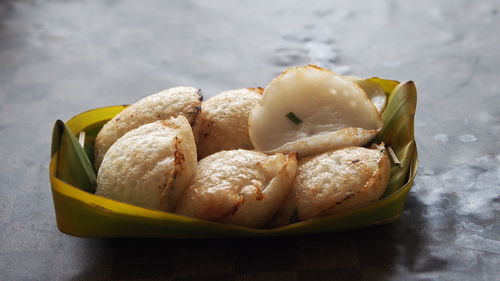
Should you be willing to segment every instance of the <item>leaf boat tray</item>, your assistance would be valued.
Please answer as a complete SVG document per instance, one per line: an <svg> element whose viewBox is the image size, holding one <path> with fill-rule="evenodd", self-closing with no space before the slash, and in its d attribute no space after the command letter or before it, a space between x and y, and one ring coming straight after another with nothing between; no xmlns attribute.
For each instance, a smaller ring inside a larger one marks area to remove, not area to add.
<svg viewBox="0 0 500 281"><path fill-rule="evenodd" d="M52 151L49 171L58 228L66 234L82 237L151 237L174 238L216 238L294 235L312 233L340 231L393 222L401 216L409 190L412 186L418 165L418 158L414 135L414 116L416 108L416 88L412 81L400 83L396 81L377 78L369 79L381 85L388 97L388 104L382 115L384 129L373 142L382 141L394 151L401 164L392 164L390 180L386 191L380 200L366 207L270 229L255 229L207 221L140 207L97 196L91 192L95 179L94 172L87 170L93 165L83 165L82 160L93 162L92 149L95 137L104 123L122 110L127 106L112 106L95 109L78 114L65 123L59 120L55 123L52 140ZM84 151L78 144L77 137L82 130L86 134Z"/></svg>

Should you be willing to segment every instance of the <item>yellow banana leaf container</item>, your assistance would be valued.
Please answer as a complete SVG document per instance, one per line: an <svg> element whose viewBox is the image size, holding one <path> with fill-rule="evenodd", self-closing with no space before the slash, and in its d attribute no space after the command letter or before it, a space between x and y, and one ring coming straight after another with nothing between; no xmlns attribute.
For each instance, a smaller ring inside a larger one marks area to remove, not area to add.
<svg viewBox="0 0 500 281"><path fill-rule="evenodd" d="M220 238L295 235L313 233L342 231L392 222L400 218L418 166L418 159L414 133L414 118L416 107L416 88L412 81L400 83L396 81L377 78L369 79L381 85L388 97L387 106L382 115L384 129L373 142L382 141L393 150L401 164L392 164L390 180L385 193L380 200L366 207L270 229L255 229L212 222L144 208L120 202L94 195L96 173L93 167L93 145L95 137L104 123L122 110L127 106L113 106L94 109L78 114L66 122L58 120L54 126L51 158L49 170L53 199L58 227L63 233L80 237L150 237L173 238ZM82 131L86 134L84 148L79 144L77 138Z"/></svg>

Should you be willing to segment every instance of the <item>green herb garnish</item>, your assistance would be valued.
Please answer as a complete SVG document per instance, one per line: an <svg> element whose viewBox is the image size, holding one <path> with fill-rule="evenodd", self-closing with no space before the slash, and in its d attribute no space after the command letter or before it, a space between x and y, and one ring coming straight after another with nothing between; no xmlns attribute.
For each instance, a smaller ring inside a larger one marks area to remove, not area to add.
<svg viewBox="0 0 500 281"><path fill-rule="evenodd" d="M293 112L290 112L285 116L289 119L296 124L298 124L302 122L302 120L296 116Z"/></svg>

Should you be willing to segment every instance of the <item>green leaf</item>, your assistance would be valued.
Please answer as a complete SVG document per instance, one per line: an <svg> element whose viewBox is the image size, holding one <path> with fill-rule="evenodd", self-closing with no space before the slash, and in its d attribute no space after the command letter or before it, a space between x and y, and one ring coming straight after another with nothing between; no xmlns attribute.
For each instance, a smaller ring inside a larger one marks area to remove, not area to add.
<svg viewBox="0 0 500 281"><path fill-rule="evenodd" d="M393 165L391 169L391 175L387 189L383 197L392 194L400 188L408 179L410 165L413 153L416 153L414 141L414 118L417 101L417 93L415 85L411 80L407 82L403 82L394 87L389 96L388 105L382 114L382 120L384 124L384 129L376 138L374 142L382 142L391 147L400 161L402 166ZM392 84L392 80L385 80L377 78L379 80L372 80L389 89Z"/></svg>
<svg viewBox="0 0 500 281"><path fill-rule="evenodd" d="M94 163L95 165L94 152L94 145L97 135L102 128L104 124L108 122L108 120L104 120L106 121L99 122L91 125L82 130L86 132L84 149L89 159L93 166L93 168L96 174L97 174L97 170L95 168Z"/></svg>
<svg viewBox="0 0 500 281"><path fill-rule="evenodd" d="M368 80L376 83L380 85L385 93L388 95L390 95L390 94L393 90L400 82L393 80L389 80L376 77L371 77L373 78L366 79Z"/></svg>
<svg viewBox="0 0 500 281"><path fill-rule="evenodd" d="M52 149L52 155L58 151L58 170L57 177L66 182L81 189L92 193L95 191L96 181L96 174L89 158L84 149L82 148L73 132L66 125L63 121L57 120L54 126L53 132Z"/></svg>
<svg viewBox="0 0 500 281"><path fill-rule="evenodd" d="M61 140L64 128L63 126L58 125L58 122L61 120L57 120L53 128L52 136L51 151L51 158L56 153L59 151L61 144Z"/></svg>

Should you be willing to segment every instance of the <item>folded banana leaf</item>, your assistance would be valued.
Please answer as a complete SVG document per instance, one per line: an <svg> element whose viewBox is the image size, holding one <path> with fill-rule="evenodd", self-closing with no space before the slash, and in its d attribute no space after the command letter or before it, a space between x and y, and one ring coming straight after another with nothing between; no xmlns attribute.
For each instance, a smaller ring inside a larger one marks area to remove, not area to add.
<svg viewBox="0 0 500 281"><path fill-rule="evenodd" d="M98 132L107 121L127 106L114 106L95 109L77 115L65 123L58 120L54 127L52 143L52 154L49 171L58 228L69 235L84 237L152 237L175 238L212 238L274 236L339 231L364 227L396 221L401 215L418 166L418 160L413 127L417 93L414 82L400 82L378 78L369 79L379 84L388 96L388 104L382 115L384 129L373 142L382 141L394 151L401 164L392 166L390 180L387 190L380 200L366 207L270 229L255 229L212 222L139 207L94 195L96 173L93 166L93 143ZM81 131L87 133L84 148L78 143L76 136Z"/></svg>

